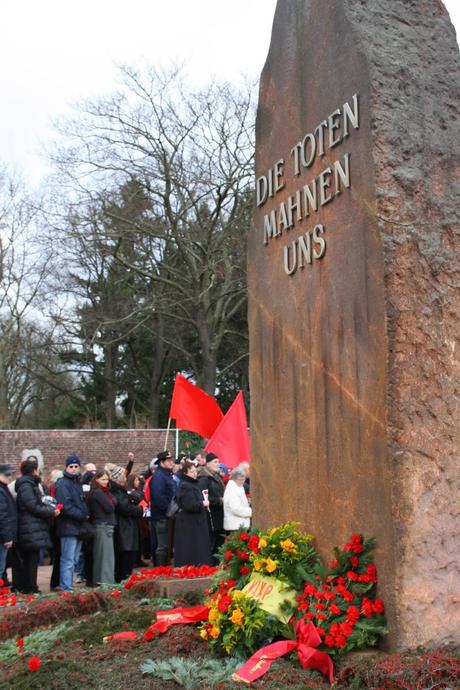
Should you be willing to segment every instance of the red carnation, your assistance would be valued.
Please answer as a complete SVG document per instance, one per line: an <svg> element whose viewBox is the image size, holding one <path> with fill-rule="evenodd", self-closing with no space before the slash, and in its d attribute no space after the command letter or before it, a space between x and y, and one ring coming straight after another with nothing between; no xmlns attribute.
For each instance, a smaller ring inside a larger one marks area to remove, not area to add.
<svg viewBox="0 0 460 690"><path fill-rule="evenodd" d="M310 596L312 596L316 594L317 593L317 589L314 585L310 584L307 584L304 589L304 594Z"/></svg>
<svg viewBox="0 0 460 690"><path fill-rule="evenodd" d="M346 622L340 624L340 630L342 635L347 636L351 635L353 631L353 627L350 623Z"/></svg>
<svg viewBox="0 0 460 690"><path fill-rule="evenodd" d="M330 632L334 637L340 634L340 625L337 623L333 623L330 628Z"/></svg>
<svg viewBox="0 0 460 690"><path fill-rule="evenodd" d="M359 577L354 571L349 570L346 574L349 580L353 581L357 581Z"/></svg>
<svg viewBox="0 0 460 690"><path fill-rule="evenodd" d="M375 565L374 564L370 564L366 566L366 571L369 576L371 581L376 582L377 580L377 570Z"/></svg>
<svg viewBox="0 0 460 690"><path fill-rule="evenodd" d="M231 550L227 550L225 553L225 560L228 561L232 558L232 554L233 555Z"/></svg>
<svg viewBox="0 0 460 690"><path fill-rule="evenodd" d="M249 574L250 570L246 565L240 567L239 572L242 576L243 575Z"/></svg>
<svg viewBox="0 0 460 690"><path fill-rule="evenodd" d="M338 606L334 604L330 604L328 610L331 613L338 615L340 615L341 611L339 607Z"/></svg>
<svg viewBox="0 0 460 690"><path fill-rule="evenodd" d="M339 567L339 561L337 559L333 559L335 560L331 561L330 566L331 569L335 569Z"/></svg>
<svg viewBox="0 0 460 690"><path fill-rule="evenodd" d="M33 656L28 660L28 666L29 670L34 672L39 670L41 666L41 661L39 657Z"/></svg>
<svg viewBox="0 0 460 690"><path fill-rule="evenodd" d="M336 637L335 638L335 643L336 647L341 648L345 647L347 642L346 638L344 635L340 634Z"/></svg>
<svg viewBox="0 0 460 690"><path fill-rule="evenodd" d="M369 598L365 597L364 596L362 603L361 610L365 617L369 617L373 615L374 612L373 603Z"/></svg>
<svg viewBox="0 0 460 690"><path fill-rule="evenodd" d="M239 535L239 539L243 541L247 541L249 537L248 533L244 532Z"/></svg>
<svg viewBox="0 0 460 690"><path fill-rule="evenodd" d="M333 636L331 635L326 635L324 641L327 647L332 648L335 646L335 640Z"/></svg>
<svg viewBox="0 0 460 690"><path fill-rule="evenodd" d="M324 636L325 634L325 632L323 628L316 626L316 630L320 636Z"/></svg>
<svg viewBox="0 0 460 690"><path fill-rule="evenodd" d="M323 611L325 609L325 605L321 603L315 603L314 607L315 605L316 610Z"/></svg>
<svg viewBox="0 0 460 690"><path fill-rule="evenodd" d="M383 614L385 609L383 601L380 599L376 599L373 603L373 609L375 613L379 614Z"/></svg>
<svg viewBox="0 0 460 690"><path fill-rule="evenodd" d="M326 620L327 618L327 616L321 613L317 613L315 617L319 620Z"/></svg>
<svg viewBox="0 0 460 690"><path fill-rule="evenodd" d="M354 623L359 619L360 615L359 609L355 606L349 606L347 612L346 618L348 623Z"/></svg>
<svg viewBox="0 0 460 690"><path fill-rule="evenodd" d="M353 567L358 567L359 563L359 558L356 556L351 556L349 559L350 562Z"/></svg>
<svg viewBox="0 0 460 690"><path fill-rule="evenodd" d="M254 553L259 553L259 546L258 548L259 538L253 534L248 541L247 545L248 549Z"/></svg>

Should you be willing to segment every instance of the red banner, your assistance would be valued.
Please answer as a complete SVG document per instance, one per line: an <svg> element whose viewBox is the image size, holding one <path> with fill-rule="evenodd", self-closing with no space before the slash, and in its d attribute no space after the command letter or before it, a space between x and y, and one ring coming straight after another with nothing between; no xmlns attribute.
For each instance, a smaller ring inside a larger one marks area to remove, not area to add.
<svg viewBox="0 0 460 690"><path fill-rule="evenodd" d="M209 608L203 605L191 607L180 607L156 613L156 621L144 632L144 639L152 639L158 634L165 633L171 626L179 624L189 624L207 620L209 612Z"/></svg>
<svg viewBox="0 0 460 690"><path fill-rule="evenodd" d="M197 433L205 438L210 438L214 433L223 418L223 414L218 404L215 399L197 386L191 383L181 375L176 374L169 416L176 421L176 427Z"/></svg>
<svg viewBox="0 0 460 690"><path fill-rule="evenodd" d="M271 644L259 650L240 668L231 676L235 680L250 683L265 674L276 659L296 649L303 669L310 668L318 670L328 677L330 682L333 683L333 662L327 653L316 649L321 642L320 636L313 623L301 620L296 623L296 631L297 641L282 641Z"/></svg>

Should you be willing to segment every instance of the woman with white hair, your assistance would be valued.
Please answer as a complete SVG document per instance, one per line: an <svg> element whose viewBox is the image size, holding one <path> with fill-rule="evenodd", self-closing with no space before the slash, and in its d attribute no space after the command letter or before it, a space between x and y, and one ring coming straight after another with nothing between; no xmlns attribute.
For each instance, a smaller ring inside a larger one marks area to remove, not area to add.
<svg viewBox="0 0 460 690"><path fill-rule="evenodd" d="M244 470L238 467L231 471L231 477L226 486L223 499L224 515L224 530L231 531L249 527L252 514L252 510L249 504L244 488L244 483L246 479L246 474Z"/></svg>

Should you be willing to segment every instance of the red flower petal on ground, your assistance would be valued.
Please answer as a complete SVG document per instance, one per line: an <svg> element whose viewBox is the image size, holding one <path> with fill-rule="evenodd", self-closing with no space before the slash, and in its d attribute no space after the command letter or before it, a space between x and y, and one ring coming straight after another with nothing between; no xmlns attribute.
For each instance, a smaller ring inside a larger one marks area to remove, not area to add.
<svg viewBox="0 0 460 690"><path fill-rule="evenodd" d="M34 672L39 670L41 666L41 661L39 657L33 656L28 661L28 666L29 670Z"/></svg>

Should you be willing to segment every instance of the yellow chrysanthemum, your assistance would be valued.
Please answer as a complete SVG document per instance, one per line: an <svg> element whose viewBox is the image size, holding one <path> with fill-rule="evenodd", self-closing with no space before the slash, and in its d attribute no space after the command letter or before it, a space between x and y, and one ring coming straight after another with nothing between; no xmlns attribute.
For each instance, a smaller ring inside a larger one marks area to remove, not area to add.
<svg viewBox="0 0 460 690"><path fill-rule="evenodd" d="M270 558L268 558L266 562L265 568L268 573L271 573L275 571L278 565L278 562L273 560Z"/></svg>
<svg viewBox="0 0 460 690"><path fill-rule="evenodd" d="M292 553L296 551L296 546L292 540L288 538L288 539L280 541L280 545L282 549L290 553Z"/></svg>
<svg viewBox="0 0 460 690"><path fill-rule="evenodd" d="M208 618L210 622L214 622L216 621L218 617L218 613L217 609L213 608L211 608L209 612Z"/></svg>
<svg viewBox="0 0 460 690"><path fill-rule="evenodd" d="M219 637L220 632L220 628L213 626L211 629L209 634L212 639L217 639L217 637Z"/></svg>
<svg viewBox="0 0 460 690"><path fill-rule="evenodd" d="M244 617L244 613L243 612L240 608L236 608L233 612L231 617L230 618L231 622L235 624L235 625L242 626Z"/></svg>
<svg viewBox="0 0 460 690"><path fill-rule="evenodd" d="M205 640L208 639L208 634L206 630L206 629L202 628L200 632L200 637Z"/></svg>
<svg viewBox="0 0 460 690"><path fill-rule="evenodd" d="M234 600L235 599L239 599L244 597L246 595L240 590L234 590L232 594Z"/></svg>
<svg viewBox="0 0 460 690"><path fill-rule="evenodd" d="M254 561L254 569L255 571L259 571L262 570L263 566L263 561L259 559Z"/></svg>
<svg viewBox="0 0 460 690"><path fill-rule="evenodd" d="M267 545L267 541L263 537L259 539L258 546L259 549L265 548Z"/></svg>

